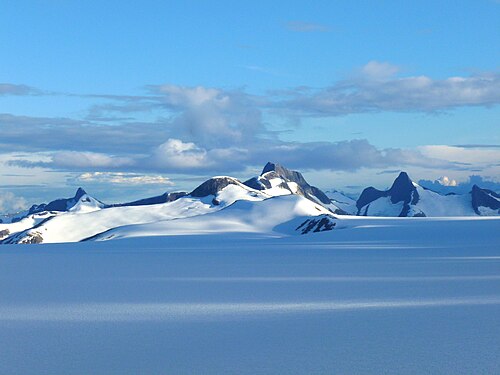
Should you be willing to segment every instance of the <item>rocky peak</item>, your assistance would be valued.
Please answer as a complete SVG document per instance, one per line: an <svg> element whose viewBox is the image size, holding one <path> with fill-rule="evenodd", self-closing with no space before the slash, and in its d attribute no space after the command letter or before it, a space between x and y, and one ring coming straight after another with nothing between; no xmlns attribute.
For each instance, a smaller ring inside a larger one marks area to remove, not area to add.
<svg viewBox="0 0 500 375"><path fill-rule="evenodd" d="M493 191L487 189L483 189L478 186L474 184L471 191L472 206L477 215L482 215L478 207L485 207L489 208L493 210L500 210L500 194L498 194Z"/></svg>
<svg viewBox="0 0 500 375"><path fill-rule="evenodd" d="M264 176L266 173L273 172L278 176L288 181L294 182L300 185L308 185L308 184L300 172L290 170L286 168L279 164L268 162L265 166L260 176Z"/></svg>
<svg viewBox="0 0 500 375"><path fill-rule="evenodd" d="M395 203L403 201L406 203L416 204L417 202L413 202L416 198L418 202L418 196L415 198L415 195L419 193L416 192L416 187L414 186L412 181L406 172L401 172L395 180L393 184L389 190L389 195L391 198L391 202Z"/></svg>
<svg viewBox="0 0 500 375"><path fill-rule="evenodd" d="M193 197L205 197L211 195L216 195L223 189L229 185L242 185L237 179L231 177L227 177L214 177L208 180L203 183L189 194Z"/></svg>
<svg viewBox="0 0 500 375"><path fill-rule="evenodd" d="M75 195L74 198L76 201L80 200L81 197L88 194L86 192L83 188L79 187L77 190Z"/></svg>

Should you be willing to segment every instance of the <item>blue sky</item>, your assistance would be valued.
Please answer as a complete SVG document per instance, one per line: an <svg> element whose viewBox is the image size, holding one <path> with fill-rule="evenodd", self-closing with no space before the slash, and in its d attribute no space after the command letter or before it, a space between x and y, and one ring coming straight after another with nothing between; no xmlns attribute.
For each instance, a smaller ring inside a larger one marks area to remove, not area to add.
<svg viewBox="0 0 500 375"><path fill-rule="evenodd" d="M229 174L244 178L256 174L268 158L303 171L310 181L325 189L335 188L353 193L360 187L369 184L381 187L388 186L398 170L408 170L414 179L435 180L445 175L459 182L468 180L470 175L481 175L485 180L500 181L500 72L500 2L492 0L456 1L379 1L263 1L240 2L82 1L4 1L0 9L0 212L68 193L81 184L96 196L113 202L171 190L188 189L212 174Z"/></svg>

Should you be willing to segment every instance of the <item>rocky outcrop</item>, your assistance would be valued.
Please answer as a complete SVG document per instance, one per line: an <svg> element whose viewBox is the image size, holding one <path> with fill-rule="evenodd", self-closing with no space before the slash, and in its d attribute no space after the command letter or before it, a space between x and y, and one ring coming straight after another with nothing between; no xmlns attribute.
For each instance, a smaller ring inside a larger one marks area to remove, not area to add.
<svg viewBox="0 0 500 375"><path fill-rule="evenodd" d="M295 229L300 232L300 234L316 233L319 232L330 231L334 229L336 225L335 218L327 215L322 215L312 218L306 220Z"/></svg>
<svg viewBox="0 0 500 375"><path fill-rule="evenodd" d="M481 208L485 208L490 210L495 211L500 214L500 195L490 190L481 188L476 185L473 185L471 193L472 206L477 215L483 215Z"/></svg>
<svg viewBox="0 0 500 375"><path fill-rule="evenodd" d="M229 185L241 185L241 182L234 178L230 177L213 177L203 183L190 193L189 195L193 197L205 197L211 195L216 195L223 189Z"/></svg>

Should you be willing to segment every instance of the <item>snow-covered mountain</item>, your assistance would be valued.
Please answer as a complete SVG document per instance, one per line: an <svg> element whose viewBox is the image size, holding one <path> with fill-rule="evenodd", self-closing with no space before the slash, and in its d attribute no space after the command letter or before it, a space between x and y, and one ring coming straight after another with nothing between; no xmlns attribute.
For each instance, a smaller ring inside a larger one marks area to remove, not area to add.
<svg viewBox="0 0 500 375"><path fill-rule="evenodd" d="M161 235L234 232L262 233L266 235L295 233L297 227L311 216L322 215L333 215L330 210L317 202L316 197L309 198L291 191L277 193L271 189L255 189L234 178L226 176L217 176L206 181L189 193L172 193L123 204L106 205L88 195L80 188L74 198L55 201L44 205L33 206L33 213L28 215L16 224L0 224L0 228L3 232L2 243L47 243L131 237L141 235ZM309 191L307 182L298 174L303 180L296 179ZM61 211L41 211L43 208L56 208ZM280 173L292 173L283 168ZM303 191L301 186L294 191ZM42 220L42 214L47 217ZM295 182L286 180L291 184Z"/></svg>
<svg viewBox="0 0 500 375"><path fill-rule="evenodd" d="M469 194L459 195L442 195L415 184L404 171L397 177L390 189L383 191L371 187L364 190L357 202L336 191L326 193L306 182L301 173L287 169L279 164L267 163L260 175L243 182L228 176L218 176L209 179L190 192L176 192L121 204L107 205L87 194L82 188L78 189L74 197L33 206L26 212L13 217L8 222L0 223L0 244L72 242L146 236L188 235L226 233L252 233L261 236L281 236L322 232L363 225L363 219L345 215L398 217L499 215L500 209L500 197L497 193L475 186Z"/></svg>
<svg viewBox="0 0 500 375"><path fill-rule="evenodd" d="M457 216L496 215L500 214L500 196L491 190L482 189L475 185L470 193L461 195L453 194L443 195L420 186L411 180L407 173L401 172L394 182L390 189L384 191L369 187L363 191L356 203L357 215L364 216L385 216L414 217L425 216L434 217Z"/></svg>
<svg viewBox="0 0 500 375"><path fill-rule="evenodd" d="M318 188L309 184L300 172L290 170L278 164L268 162L265 166L261 174L244 182L244 184L256 190L262 191L271 196L277 196L293 194L302 196L320 204L336 214L348 214L351 210L348 206L350 202L354 207L355 201L349 202L349 198L342 196L342 198L338 197L341 203L337 204L335 199L331 199L322 191Z"/></svg>

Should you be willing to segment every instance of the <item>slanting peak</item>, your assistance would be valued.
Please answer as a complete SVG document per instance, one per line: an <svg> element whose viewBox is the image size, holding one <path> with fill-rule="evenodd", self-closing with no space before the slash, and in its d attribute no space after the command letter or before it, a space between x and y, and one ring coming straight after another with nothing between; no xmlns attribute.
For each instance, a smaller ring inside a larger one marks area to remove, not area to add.
<svg viewBox="0 0 500 375"><path fill-rule="evenodd" d="M241 185L241 182L234 178L225 176L219 176L211 178L203 183L189 194L193 197L205 197L211 195L215 195L223 189L229 185Z"/></svg>
<svg viewBox="0 0 500 375"><path fill-rule="evenodd" d="M301 173L296 171L290 170L281 165L276 163L268 162L265 166L261 174L261 176L269 172L273 172L280 177L288 181L294 182L302 186L308 185Z"/></svg>
<svg viewBox="0 0 500 375"><path fill-rule="evenodd" d="M83 188L79 187L76 192L75 196L74 197L75 200L78 200L83 196L87 194L85 190Z"/></svg>
<svg viewBox="0 0 500 375"><path fill-rule="evenodd" d="M277 168L282 168L282 166L281 165L270 162L267 162L267 163L264 167L261 174L262 175L268 172L272 171L276 171Z"/></svg>

